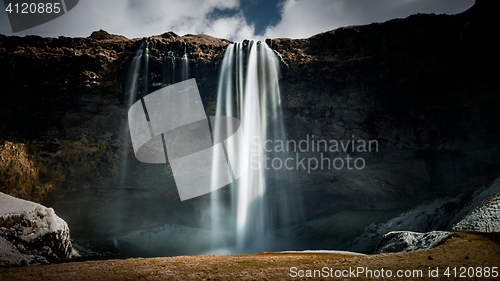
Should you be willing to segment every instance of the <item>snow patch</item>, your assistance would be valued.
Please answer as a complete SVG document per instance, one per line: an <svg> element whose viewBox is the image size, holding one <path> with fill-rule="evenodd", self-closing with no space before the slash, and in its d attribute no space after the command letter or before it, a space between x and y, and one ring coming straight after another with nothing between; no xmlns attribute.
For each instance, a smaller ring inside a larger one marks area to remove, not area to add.
<svg viewBox="0 0 500 281"><path fill-rule="evenodd" d="M384 235L380 244L379 244L377 252L380 253L409 252L413 252L432 248L437 246L441 244L452 236L453 234L449 232L443 231L433 231L425 233L421 233L408 231L394 231L388 233Z"/></svg>

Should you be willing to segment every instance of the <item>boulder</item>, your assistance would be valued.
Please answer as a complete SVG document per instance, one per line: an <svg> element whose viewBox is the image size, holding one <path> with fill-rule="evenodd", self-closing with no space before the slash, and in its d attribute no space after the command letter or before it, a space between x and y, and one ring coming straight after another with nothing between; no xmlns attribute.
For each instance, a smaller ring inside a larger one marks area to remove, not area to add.
<svg viewBox="0 0 500 281"><path fill-rule="evenodd" d="M475 209L468 215L462 220L454 226L453 226L452 230L457 231L471 232L490 233L500 233L500 191L483 201L481 205Z"/></svg>
<svg viewBox="0 0 500 281"><path fill-rule="evenodd" d="M4 238L0 236L0 266L19 266L26 265L30 262L30 258L29 257L25 255L20 253L17 248Z"/></svg>
<svg viewBox="0 0 500 281"><path fill-rule="evenodd" d="M36 203L16 198L0 192L0 266L17 266L29 264L49 263L54 262L66 261L70 259L72 250L69 229L67 223L56 215L53 209L41 205Z"/></svg>
<svg viewBox="0 0 500 281"><path fill-rule="evenodd" d="M366 228L362 234L341 248L351 251L366 253L374 253L377 247L381 242L384 235L390 232L405 231L421 232L423 233L436 230L453 231L480 232L499 232L498 213L500 192L500 177L490 185L484 185L472 193L464 193L452 198L439 198L426 204L423 204L384 223L372 224Z"/></svg>
<svg viewBox="0 0 500 281"><path fill-rule="evenodd" d="M380 253L409 252L413 252L421 250L429 249L437 246L441 244L452 236L452 233L444 231L435 231L424 233L413 232L407 231L394 231L388 233L384 235L381 242L378 247L377 252Z"/></svg>

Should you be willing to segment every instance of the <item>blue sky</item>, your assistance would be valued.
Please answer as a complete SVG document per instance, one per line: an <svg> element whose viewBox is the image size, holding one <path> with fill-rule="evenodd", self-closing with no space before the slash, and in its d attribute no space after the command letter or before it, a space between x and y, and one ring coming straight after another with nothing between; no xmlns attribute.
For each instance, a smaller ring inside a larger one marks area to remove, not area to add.
<svg viewBox="0 0 500 281"><path fill-rule="evenodd" d="M235 41L246 39L281 38L304 38L343 26L366 24L374 22L381 22L395 18L403 18L416 13L456 14L473 6L474 0L248 0L125 0L80 0L79 4L67 14L48 23L14 34L19 36L28 35L38 35L48 37L68 36L75 37L86 37L96 30L103 29L111 33L133 38L144 37L161 34L168 31L172 31L180 35L189 34L206 34ZM0 6L0 34L13 35L2 0Z"/></svg>
<svg viewBox="0 0 500 281"><path fill-rule="evenodd" d="M255 28L255 33L260 35L264 34L267 26L271 26L277 24L281 19L279 3L279 0L254 0L252 1L241 1L241 8L243 11L245 18L249 24L254 24Z"/></svg>

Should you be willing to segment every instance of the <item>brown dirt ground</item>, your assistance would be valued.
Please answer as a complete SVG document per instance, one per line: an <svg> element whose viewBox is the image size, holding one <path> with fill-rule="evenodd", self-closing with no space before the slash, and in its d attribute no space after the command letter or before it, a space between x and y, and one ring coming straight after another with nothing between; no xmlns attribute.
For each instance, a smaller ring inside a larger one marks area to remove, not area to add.
<svg viewBox="0 0 500 281"><path fill-rule="evenodd" d="M364 256L353 256L338 254L303 254L264 253L247 255L207 256L187 256L156 258L136 258L132 259L92 261L13 268L0 268L0 280L165 280L278 280L301 279L306 278L292 278L290 268L295 267L299 270L320 270L324 267L343 270L355 269L361 267L375 271L384 269L386 275L388 270L392 270L393 275L397 275L397 270L422 270L422 277L406 278L372 278L378 280L499 280L500 278L470 278L466 272L465 278L455 277L445 278L443 273L447 267L457 267L457 276L461 272L460 267L472 268L475 273L478 267L485 268L500 267L500 246L487 238L472 234L458 233L437 248L412 253L383 254ZM358 278L352 277L345 278L323 277L323 280L371 280L361 273ZM439 278L429 278L429 268L435 269L439 267Z"/></svg>

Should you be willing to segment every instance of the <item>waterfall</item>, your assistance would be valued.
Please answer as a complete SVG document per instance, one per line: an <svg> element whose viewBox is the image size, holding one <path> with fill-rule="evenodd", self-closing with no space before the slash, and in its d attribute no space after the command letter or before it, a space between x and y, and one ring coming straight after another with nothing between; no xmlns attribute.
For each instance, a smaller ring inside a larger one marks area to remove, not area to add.
<svg viewBox="0 0 500 281"><path fill-rule="evenodd" d="M216 177L212 177L212 188L209 212L202 214L210 217L212 253L239 253L290 249L282 242L287 239L277 230L298 224L301 217L301 203L298 196L294 191L292 176L284 169L265 169L263 163L270 157L288 157L283 153L272 152L259 149L266 140L286 140L286 134L281 107L281 96L279 84L279 73L280 65L275 53L263 42L250 41L246 43L236 43L228 46L221 62L217 93L216 116L232 116L240 121L245 140L236 139L239 143L227 143L224 147L226 157L234 157L236 165L229 167L234 181L229 187L219 189ZM131 60L128 76L125 107L129 107L139 99L149 94L150 90L156 86L151 83L158 76L153 72L158 66L150 61L150 44L144 42ZM164 50L162 70L163 74L159 84L169 85L189 78L189 58L185 42L184 51L176 73L175 60L180 54L172 52L172 44ZM123 126L124 146L120 176L120 186L125 187L127 183L128 167L131 143L128 137L128 126ZM213 141L227 139L228 132L218 132L216 125L212 137ZM118 201L126 202L125 193L121 192ZM152 57L158 53L158 49L151 49ZM212 169L219 169L218 165L213 165ZM255 163L261 164L255 168Z"/></svg>
<svg viewBox="0 0 500 281"><path fill-rule="evenodd" d="M142 83L141 94L140 98L141 98L149 94L149 84L150 86L149 75L150 71L149 66L149 54L150 50L149 49L150 43L149 42L145 45L142 59L142 63L141 68L142 78L141 76L140 80Z"/></svg>
<svg viewBox="0 0 500 281"><path fill-rule="evenodd" d="M123 216L127 207L127 196L126 189L130 188L130 178L126 178L129 174L129 165L130 157L133 156L132 146L129 131L128 121L126 118L121 120L119 132L119 138L123 142L122 149L122 153L120 159L119 173L116 186L114 206L119 218L115 219L118 227L116 231L119 233L123 232L124 222L128 219ZM149 64L149 51L148 44L143 41L140 47L135 53L131 60L126 80L126 90L124 94L124 98L123 105L126 110L140 98L140 93L144 94L147 89L148 72Z"/></svg>
<svg viewBox="0 0 500 281"><path fill-rule="evenodd" d="M172 50L172 45L170 45L170 51L166 52L166 55L164 60L163 75L163 84L167 85L174 84L175 82L175 58L174 54Z"/></svg>
<svg viewBox="0 0 500 281"><path fill-rule="evenodd" d="M184 81L189 79L189 60L187 52L187 47L185 42L184 45L184 53L181 60L181 64L182 72L181 81Z"/></svg>
<svg viewBox="0 0 500 281"><path fill-rule="evenodd" d="M144 56L145 52L147 55L149 52L147 45L142 42L140 47L135 53L130 66L127 77L126 91L125 93L126 99L124 103L124 107L128 110L131 105L135 103L137 99L137 95L139 91L140 74L146 72L145 68L149 67L143 63L146 61L148 61L147 56L148 55ZM121 122L120 135L124 143L123 148L124 152L121 156L121 167L119 183L119 187L124 187L125 184L128 166L127 165L127 159L128 151L131 145L130 141L128 121L125 120Z"/></svg>
<svg viewBox="0 0 500 281"><path fill-rule="evenodd" d="M144 51L147 47L144 45L143 41L140 48L136 51L129 69L127 83L127 89L126 93L127 99L126 108L130 107L136 101L137 91L137 86L139 79L139 73L141 65L143 61L143 55Z"/></svg>
<svg viewBox="0 0 500 281"><path fill-rule="evenodd" d="M245 252L271 249L277 227L289 224L298 217L301 210L298 198L285 198L286 194L294 194L284 189L283 183L286 179L288 173L284 169L272 170L265 169L264 165L266 157L287 157L273 152L265 152L262 148L265 140L285 140L286 136L281 107L281 101L279 83L279 63L273 51L263 42L248 41L248 44L240 43L232 44L227 47L221 66L218 87L216 116L232 116L240 120L246 141L238 145L238 159L244 169L239 180L230 187L231 196L230 200L224 200L220 191L212 192L211 197L211 210L212 228L214 247L228 247L237 252ZM295 212L290 211L295 208Z"/></svg>

